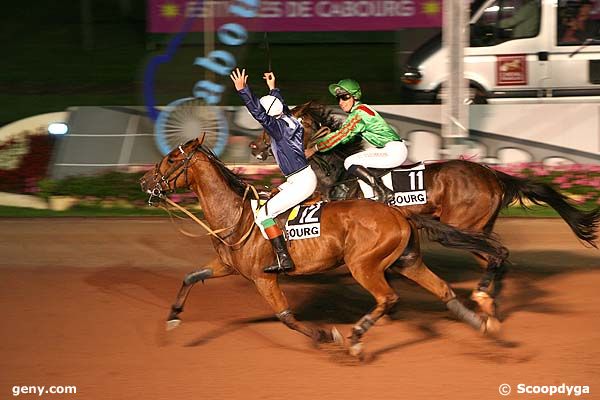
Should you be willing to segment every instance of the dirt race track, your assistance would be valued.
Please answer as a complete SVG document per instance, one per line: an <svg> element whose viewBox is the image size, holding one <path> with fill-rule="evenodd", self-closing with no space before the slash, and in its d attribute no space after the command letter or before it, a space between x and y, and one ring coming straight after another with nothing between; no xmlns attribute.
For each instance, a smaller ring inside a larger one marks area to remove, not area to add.
<svg viewBox="0 0 600 400"><path fill-rule="evenodd" d="M200 266L215 255L207 239L190 239L179 234L167 219L1 219L0 224L0 399L13 398L12 386L77 386L77 395L45 395L41 398L98 399L365 399L568 399L576 396L517 394L517 385L589 385L591 393L576 398L600 400L600 251L581 246L561 220L502 219L496 229L510 249L512 263L500 305L504 328L500 338L486 338L450 317L443 304L419 287L399 276L392 281L401 298L390 323L372 328L364 338L369 361L361 364L314 347L311 342L278 322L250 283L239 276L207 281L193 288L179 329L166 333L163 322L185 273ZM284 279L284 289L299 320L340 328L343 334L374 304L368 293L354 283L346 270L340 269L327 275ZM426 262L437 274L450 282L461 298L466 299L479 276L478 266L466 254L426 245ZM513 393L504 398L497 391L503 382L512 385ZM21 394L19 398L40 398L33 394Z"/></svg>

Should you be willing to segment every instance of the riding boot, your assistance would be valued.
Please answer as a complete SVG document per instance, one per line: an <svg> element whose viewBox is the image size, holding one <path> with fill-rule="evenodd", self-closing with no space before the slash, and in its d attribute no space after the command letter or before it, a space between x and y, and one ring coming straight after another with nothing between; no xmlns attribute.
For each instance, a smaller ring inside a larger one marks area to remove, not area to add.
<svg viewBox="0 0 600 400"><path fill-rule="evenodd" d="M265 229L267 234L275 252L277 260L277 264L266 267L263 271L267 273L273 273L288 272L294 270L295 268L293 261L290 256L288 251L285 239L281 230L277 225L274 225Z"/></svg>
<svg viewBox="0 0 600 400"><path fill-rule="evenodd" d="M384 185L380 177L377 177L370 172L366 167L359 165L353 164L348 168L348 172L369 185L373 188L374 195L373 200L386 204L390 202L394 197L394 193Z"/></svg>

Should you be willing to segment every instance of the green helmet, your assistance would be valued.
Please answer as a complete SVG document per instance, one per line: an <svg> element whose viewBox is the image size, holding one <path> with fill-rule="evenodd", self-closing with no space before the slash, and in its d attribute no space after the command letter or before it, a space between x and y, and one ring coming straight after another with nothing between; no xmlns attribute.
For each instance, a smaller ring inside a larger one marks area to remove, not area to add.
<svg viewBox="0 0 600 400"><path fill-rule="evenodd" d="M332 95L336 96L347 93L353 96L357 100L361 98L362 94L360 86L358 82L352 79L341 79L337 84L333 84L329 85L329 90Z"/></svg>

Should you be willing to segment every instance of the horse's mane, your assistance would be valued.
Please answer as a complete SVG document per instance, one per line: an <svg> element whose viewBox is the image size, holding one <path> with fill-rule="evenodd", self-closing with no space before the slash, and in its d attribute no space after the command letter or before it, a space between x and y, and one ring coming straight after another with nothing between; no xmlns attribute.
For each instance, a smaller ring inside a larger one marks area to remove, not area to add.
<svg viewBox="0 0 600 400"><path fill-rule="evenodd" d="M302 105L295 107L293 111L300 112L297 114L293 114L297 117L301 117L307 115L311 117L314 121L320 125L329 127L332 131L337 130L341 127L342 123L336 118L331 115L332 111L327 109L325 105L317 102L317 101L312 100Z"/></svg>
<svg viewBox="0 0 600 400"><path fill-rule="evenodd" d="M340 129L343 123L332 115L332 110L328 110L326 106L316 101L311 100L303 105L299 106L293 109L299 108L298 113L294 113L295 118L302 117L306 115L312 118L313 121L320 127L329 127L332 132ZM339 145L330 150L328 153L339 157L343 159L362 150L361 140L357 139L347 143ZM318 128L313 130L313 136L318 129Z"/></svg>
<svg viewBox="0 0 600 400"><path fill-rule="evenodd" d="M206 155L209 160L216 166L221 173L232 190L234 190L238 195L243 196L246 191L248 185L240 176L229 169L213 152L213 151L204 145L201 144L197 146L197 150L201 152Z"/></svg>

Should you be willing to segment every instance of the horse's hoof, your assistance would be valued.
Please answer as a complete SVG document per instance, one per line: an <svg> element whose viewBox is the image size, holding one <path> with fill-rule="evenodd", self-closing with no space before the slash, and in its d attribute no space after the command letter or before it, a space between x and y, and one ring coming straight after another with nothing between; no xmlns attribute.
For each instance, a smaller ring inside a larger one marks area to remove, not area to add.
<svg viewBox="0 0 600 400"><path fill-rule="evenodd" d="M361 360L364 358L364 348L362 342L359 342L354 344L349 347L349 354L352 356Z"/></svg>
<svg viewBox="0 0 600 400"><path fill-rule="evenodd" d="M166 322L166 330L169 331L170 331L176 328L181 324L181 320L177 318L173 319L171 319Z"/></svg>
<svg viewBox="0 0 600 400"><path fill-rule="evenodd" d="M334 342L333 333L334 332L329 332L322 329L319 329L315 330L313 335L313 339L316 344L323 343L330 343Z"/></svg>
<svg viewBox="0 0 600 400"><path fill-rule="evenodd" d="M489 294L483 291L479 290L473 290L473 291L471 295L471 299L477 302L481 301L479 300L482 299L486 299L491 298Z"/></svg>
<svg viewBox="0 0 600 400"><path fill-rule="evenodd" d="M483 331L485 334L496 335L500 332L501 328L501 324L499 320L493 317L489 316L486 320L484 324L482 325Z"/></svg>
<svg viewBox="0 0 600 400"><path fill-rule="evenodd" d="M495 316L496 311L495 310L495 305L494 298L487 293L482 291L474 291L471 295L471 300L475 301L478 305L481 310L488 316Z"/></svg>
<svg viewBox="0 0 600 400"><path fill-rule="evenodd" d="M345 344L345 340L341 333L340 333L336 327L333 327L331 331L332 339L333 337L333 342L339 345L343 345Z"/></svg>

